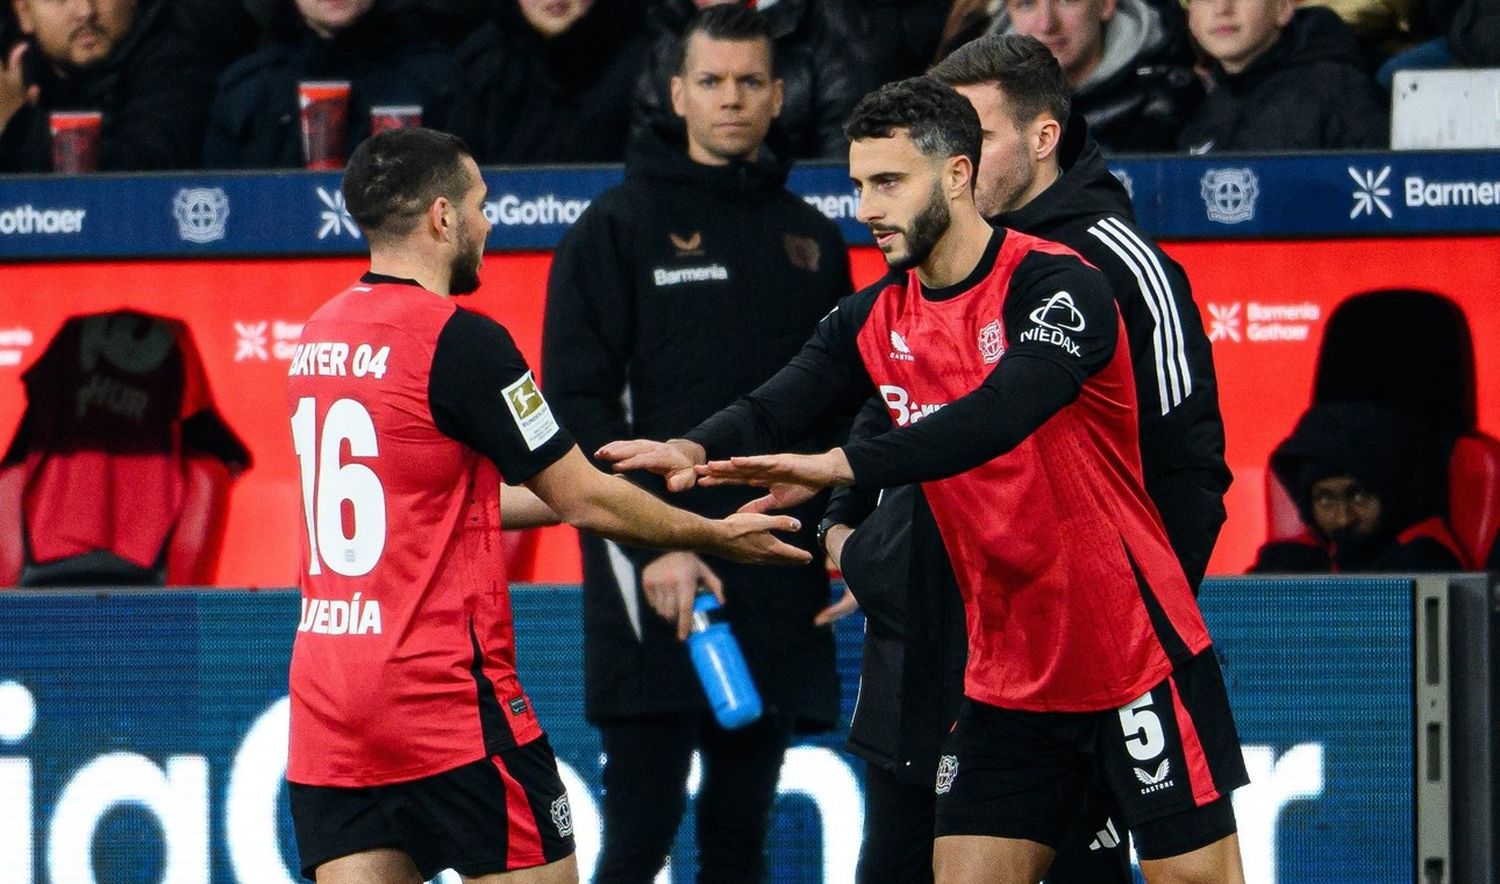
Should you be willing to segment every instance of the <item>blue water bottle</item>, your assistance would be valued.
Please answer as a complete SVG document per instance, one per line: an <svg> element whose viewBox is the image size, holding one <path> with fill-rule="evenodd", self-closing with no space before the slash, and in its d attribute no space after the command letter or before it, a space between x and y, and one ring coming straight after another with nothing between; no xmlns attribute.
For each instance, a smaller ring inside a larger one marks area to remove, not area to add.
<svg viewBox="0 0 1500 884"><path fill-rule="evenodd" d="M762 715L762 703L739 646L727 623L713 621L710 616L722 606L712 594L702 594L695 600L691 634L687 640L689 652L696 671L719 725L726 730L741 728L757 720Z"/></svg>

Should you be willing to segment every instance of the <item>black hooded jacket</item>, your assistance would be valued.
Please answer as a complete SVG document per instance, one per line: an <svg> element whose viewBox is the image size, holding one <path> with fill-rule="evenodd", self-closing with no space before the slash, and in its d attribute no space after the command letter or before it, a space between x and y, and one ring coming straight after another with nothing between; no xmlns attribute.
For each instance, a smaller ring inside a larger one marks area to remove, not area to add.
<svg viewBox="0 0 1500 884"><path fill-rule="evenodd" d="M1382 148L1389 144L1388 101L1362 67L1359 47L1353 31L1332 11L1319 7L1301 7L1275 43L1238 74L1229 74L1216 64L1213 70L1214 87L1178 137L1178 147L1191 153Z"/></svg>
<svg viewBox="0 0 1500 884"><path fill-rule="evenodd" d="M865 81L858 73L850 41L851 27L841 6L810 0L779 0L764 10L773 37L776 75L785 80L782 112L772 127L768 142L779 155L794 159L847 159L847 144L841 127L863 93ZM693 0L661 0L648 15L648 29L653 41L649 62L636 88L633 133L640 134L651 128L682 130L682 122L671 109L670 80L678 71L681 49L680 34L696 10Z"/></svg>
<svg viewBox="0 0 1500 884"><path fill-rule="evenodd" d="M713 167L691 161L682 145L653 132L630 147L624 183L600 195L566 234L553 257L544 321L542 379L551 407L587 453L616 438L674 438L761 384L798 352L817 323L851 288L846 246L833 223L784 187L788 166L771 159ZM586 712L591 720L705 708L701 691L675 627L651 612L639 589L639 569L662 553L624 548L583 534ZM829 598L827 575L818 561L799 567L747 566L705 557L725 584L726 614L766 703L805 727L831 727L838 717L838 691L831 631L812 622ZM699 488L670 496L671 503L713 518L727 515L758 494L751 488ZM792 510L805 527L790 541L809 549L824 500ZM631 479L667 497L657 477L632 473ZM809 440L803 450L825 450L843 440L830 437Z"/></svg>
<svg viewBox="0 0 1500 884"><path fill-rule="evenodd" d="M1124 319L1135 371L1140 412L1142 458L1147 490L1162 516L1170 541L1194 588L1201 579L1225 515L1222 498L1230 483L1211 350L1184 271L1134 226L1128 193L1109 171L1083 120L1075 114L1068 122L1059 151L1061 175L1050 187L1017 211L991 219L992 223L1067 244L1106 275ZM826 518L856 527L844 549L840 565L867 617L867 641L860 697L849 737L850 750L915 782L931 780L944 729L952 720L961 697L966 641L963 610L942 541L919 488L910 486L883 491L877 508L874 496L850 489L835 490ZM850 438L876 434L891 427L887 410L882 403L861 413Z"/></svg>
<svg viewBox="0 0 1500 884"><path fill-rule="evenodd" d="M645 65L649 44L642 29L642 12L638 0L597 1L568 31L548 40L528 25L515 2L499 3L493 17L458 48L466 84L454 114L453 131L465 139L481 163L611 163L623 161L631 120L631 103L636 81Z"/></svg>
<svg viewBox="0 0 1500 884"><path fill-rule="evenodd" d="M343 80L351 82L346 148L351 151L370 134L370 108L381 106L421 106L423 126L447 130L461 75L453 53L434 38L426 35L417 14L394 8L390 2L378 2L361 20L327 40L307 28L298 15L293 0L283 0L275 9L265 43L257 51L233 64L220 77L203 151L203 164L209 168L293 168L305 166L297 85L300 81Z"/></svg>
<svg viewBox="0 0 1500 884"><path fill-rule="evenodd" d="M25 58L25 81L40 87L38 104L23 106L0 130L0 172L51 172L50 111L95 110L103 112L99 151L100 171L138 171L194 168L212 94L212 67L177 34L167 0L138 0L133 26L106 60L88 69L58 72L33 43Z"/></svg>
<svg viewBox="0 0 1500 884"><path fill-rule="evenodd" d="M1341 573L1461 570L1456 544L1440 519L1447 506L1443 447L1420 421L1378 403L1334 401L1316 404L1301 417L1292 435L1273 451L1270 468L1291 496L1309 530L1308 537L1267 543L1260 551L1252 572L1282 572ZM1311 495L1312 485L1322 479L1351 476L1381 502L1379 525L1373 536L1356 540L1325 536L1315 526Z"/></svg>

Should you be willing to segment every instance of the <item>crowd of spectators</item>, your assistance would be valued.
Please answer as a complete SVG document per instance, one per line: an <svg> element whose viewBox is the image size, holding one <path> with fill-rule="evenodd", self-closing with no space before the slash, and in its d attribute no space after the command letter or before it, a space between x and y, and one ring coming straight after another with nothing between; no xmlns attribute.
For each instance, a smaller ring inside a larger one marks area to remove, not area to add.
<svg viewBox="0 0 1500 884"><path fill-rule="evenodd" d="M917 74L975 36L1001 30L1035 35L1058 57L1094 137L1110 152L1337 149L1385 147L1391 75L1400 68L1500 65L1500 3L1495 0L952 0L5 0L0 6L0 173L53 171L52 112L100 113L91 163L101 170L298 167L308 162L298 84L331 81L350 84L336 124L346 153L371 132L373 108L403 108L403 120L455 132L472 144L481 163L619 163L630 140L649 129L678 126L666 88L680 61L679 29L698 6L742 2L764 14L775 37L786 100L767 145L785 159L843 158L845 147L839 126L859 96L883 83Z"/></svg>

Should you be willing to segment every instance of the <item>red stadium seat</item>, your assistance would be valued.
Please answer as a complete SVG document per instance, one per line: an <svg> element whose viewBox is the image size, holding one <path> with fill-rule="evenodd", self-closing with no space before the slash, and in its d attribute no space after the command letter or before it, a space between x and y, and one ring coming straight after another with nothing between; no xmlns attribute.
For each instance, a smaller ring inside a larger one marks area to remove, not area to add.
<svg viewBox="0 0 1500 884"><path fill-rule="evenodd" d="M22 505L25 477L25 466L20 463L0 468L0 587L16 586L24 559L22 533Z"/></svg>
<svg viewBox="0 0 1500 884"><path fill-rule="evenodd" d="M185 481L182 508L169 544L167 564L167 584L179 586L211 585L214 579L225 536L231 476L224 464L211 456L191 454L184 461ZM25 475L24 463L0 469L0 587L16 586L24 560L22 505Z"/></svg>
<svg viewBox="0 0 1500 884"><path fill-rule="evenodd" d="M230 489L233 479L226 465L215 457L199 454L188 454L184 460L185 481L182 507L169 545L167 565L167 585L203 586L213 584L225 537Z"/></svg>
<svg viewBox="0 0 1500 884"><path fill-rule="evenodd" d="M1494 548L1497 533L1500 529L1500 441L1479 432L1461 437L1455 444L1449 465L1449 524L1463 549L1466 558L1465 565L1473 570L1484 570Z"/></svg>

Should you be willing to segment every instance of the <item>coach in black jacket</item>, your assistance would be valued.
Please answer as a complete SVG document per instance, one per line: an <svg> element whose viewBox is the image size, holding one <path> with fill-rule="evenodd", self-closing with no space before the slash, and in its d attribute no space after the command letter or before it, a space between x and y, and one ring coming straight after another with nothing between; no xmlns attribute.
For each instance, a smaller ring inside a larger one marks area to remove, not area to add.
<svg viewBox="0 0 1500 884"><path fill-rule="evenodd" d="M1109 171L1081 116L1069 114L1066 82L1051 52L1031 37L992 35L961 47L930 72L959 89L976 105L986 135L975 199L992 223L1063 243L1076 251L1106 275L1126 325L1140 406L1142 458L1146 484L1192 587L1200 583L1225 516L1222 499L1230 483L1211 350L1183 270L1135 228L1129 194ZM885 491L879 501L844 488L836 491L820 532L866 614L868 625L861 692L849 735L849 749L869 761L866 783L867 809L861 882L930 880L932 784L942 737L961 702L965 631L952 573L920 489L911 486ZM1130 881L1126 843L1104 804L1090 804L1081 814L1048 876L1050 884L1103 884ZM891 425L883 406L863 412L851 435L881 433Z"/></svg>
<svg viewBox="0 0 1500 884"><path fill-rule="evenodd" d="M689 139L686 147L655 131L636 142L627 158L625 183L601 195L565 236L553 259L544 324L543 380L550 404L587 452L622 437L674 438L764 381L800 349L819 319L852 290L845 246L835 225L785 188L787 168L760 148L779 101L771 76L769 38L762 17L737 5L707 8L689 27L687 70L675 88ZM586 714L600 728L605 751L604 843L596 881L649 882L662 867L684 808L684 787L693 750L702 750L704 777L697 807L700 879L760 881L764 837L784 751L792 731L825 729L837 722L838 692L831 630L813 625L830 592L821 561L798 568L751 567L685 554L627 548L583 536ZM727 615L769 711L760 723L726 733L714 724L681 640L687 629L678 607L704 582L722 581ZM726 515L757 495L745 489L708 488L675 495L672 502L703 515ZM805 528L795 542L810 549L823 501L795 510ZM663 484L632 475L661 495Z"/></svg>

